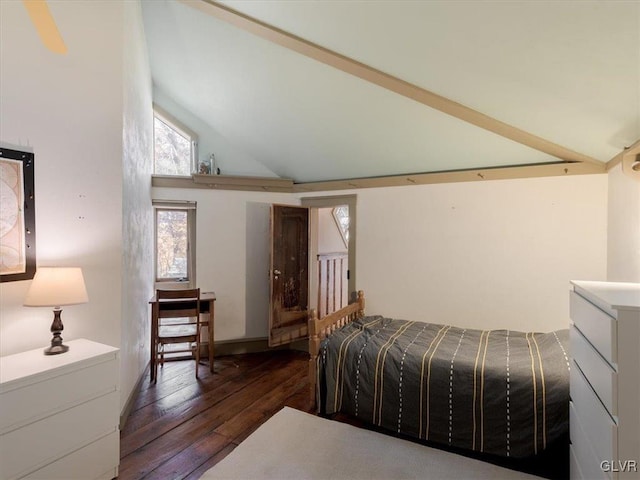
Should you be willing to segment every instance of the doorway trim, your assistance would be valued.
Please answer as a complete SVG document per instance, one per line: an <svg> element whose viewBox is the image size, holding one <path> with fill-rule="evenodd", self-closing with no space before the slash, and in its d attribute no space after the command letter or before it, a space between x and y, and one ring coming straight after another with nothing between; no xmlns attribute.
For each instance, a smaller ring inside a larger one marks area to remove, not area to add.
<svg viewBox="0 0 640 480"><path fill-rule="evenodd" d="M348 250L348 268L349 272L348 285L349 299L351 302L356 294L356 228L357 212L356 208L357 202L357 195L353 194L349 195L326 196L316 197L301 197L301 206L313 209L323 208L334 207L342 205L348 205L349 209L349 238L347 250ZM313 231L310 239L318 236ZM317 244L309 249L315 248L317 254ZM315 296L310 295L310 300Z"/></svg>

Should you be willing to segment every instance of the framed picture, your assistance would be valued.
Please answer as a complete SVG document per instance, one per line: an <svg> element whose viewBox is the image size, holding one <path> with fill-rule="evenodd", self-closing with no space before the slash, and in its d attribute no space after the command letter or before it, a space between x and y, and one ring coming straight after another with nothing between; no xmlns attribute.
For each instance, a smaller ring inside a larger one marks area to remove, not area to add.
<svg viewBox="0 0 640 480"><path fill-rule="evenodd" d="M0 148L0 282L16 281L32 279L35 274L36 266L36 243L34 169L34 153L6 148Z"/></svg>

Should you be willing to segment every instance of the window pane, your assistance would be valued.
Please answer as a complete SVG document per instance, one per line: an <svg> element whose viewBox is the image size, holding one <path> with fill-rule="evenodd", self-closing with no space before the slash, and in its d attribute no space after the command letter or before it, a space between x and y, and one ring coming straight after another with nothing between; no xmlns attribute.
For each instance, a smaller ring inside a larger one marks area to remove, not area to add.
<svg viewBox="0 0 640 480"><path fill-rule="evenodd" d="M181 210L158 210L156 211L157 219L157 275L158 279L169 279L188 278L187 258L188 250L188 234L187 211Z"/></svg>
<svg viewBox="0 0 640 480"><path fill-rule="evenodd" d="M155 155L155 173L165 175L191 175L191 143L190 139L184 136L158 118L154 116L154 135L155 143L154 147Z"/></svg>
<svg viewBox="0 0 640 480"><path fill-rule="evenodd" d="M336 207L333 209L333 213L337 221L340 228L341 233L346 244L348 244L349 234L349 208L347 204L343 206Z"/></svg>

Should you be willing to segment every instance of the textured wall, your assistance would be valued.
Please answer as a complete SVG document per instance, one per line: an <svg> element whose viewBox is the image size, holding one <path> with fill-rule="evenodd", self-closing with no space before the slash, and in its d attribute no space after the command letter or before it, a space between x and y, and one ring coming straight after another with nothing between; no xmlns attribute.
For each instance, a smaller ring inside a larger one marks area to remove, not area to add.
<svg viewBox="0 0 640 480"><path fill-rule="evenodd" d="M122 192L123 212L122 236L123 240L122 273L121 379L122 403L126 401L149 360L150 317L148 301L153 292L153 244L154 238L150 178L153 168L152 161L153 157L152 90L148 59L139 2L124 2L124 36L127 47L124 54L123 151L122 159L123 177Z"/></svg>

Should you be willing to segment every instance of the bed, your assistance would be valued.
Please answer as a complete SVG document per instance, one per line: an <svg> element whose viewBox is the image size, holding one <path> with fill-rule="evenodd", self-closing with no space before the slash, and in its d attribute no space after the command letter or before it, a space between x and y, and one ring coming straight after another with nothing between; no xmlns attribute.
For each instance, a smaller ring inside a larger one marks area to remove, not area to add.
<svg viewBox="0 0 640 480"><path fill-rule="evenodd" d="M446 325L401 320L365 315L365 294L360 290L356 302L319 320L314 312L309 321L310 374L312 398L321 414L330 415L340 412L394 433L464 450L503 457L526 458L537 455L568 433L569 382L568 329L545 333L519 332L507 330L475 330Z"/></svg>

